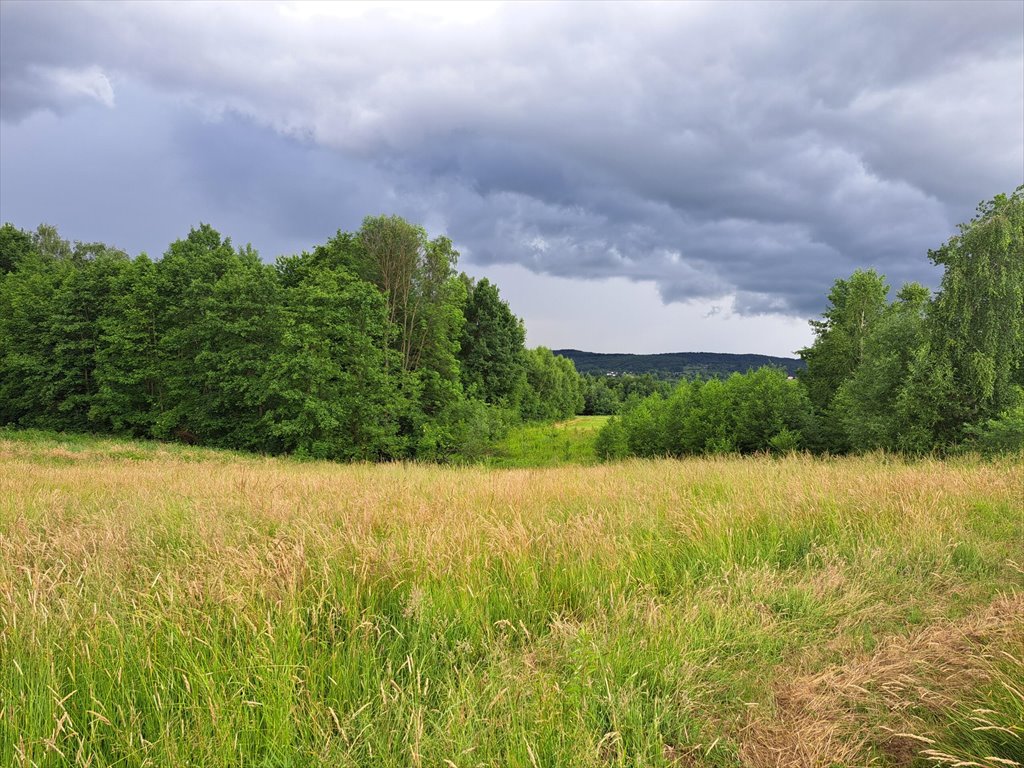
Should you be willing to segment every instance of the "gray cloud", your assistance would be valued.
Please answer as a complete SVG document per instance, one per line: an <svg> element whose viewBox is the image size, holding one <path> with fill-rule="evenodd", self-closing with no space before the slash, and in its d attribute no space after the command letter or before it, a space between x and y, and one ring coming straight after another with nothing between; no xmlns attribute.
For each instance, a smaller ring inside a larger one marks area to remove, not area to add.
<svg viewBox="0 0 1024 768"><path fill-rule="evenodd" d="M653 281L665 302L729 299L735 313L817 313L830 282L860 266L876 266L894 281L935 279L924 253L948 237L979 201L1024 180L1024 6L1018 3L681 4L588 6L532 4L422 12L404 6L334 7L277 5L26 3L11 0L0 5L0 116L4 121L3 215L22 212L34 194L28 164L8 163L15 145L32 154L46 151L34 133L46 111L60 116L49 133L84 150L107 134L135 142L156 178L142 182L169 214L144 213L131 224L154 234L189 214L226 222L268 254L307 246L370 212L395 211L450 233L474 265L515 264L556 276ZM117 194L100 184L89 214ZM74 210L50 194L49 205ZM112 144L108 163L122 163Z"/></svg>

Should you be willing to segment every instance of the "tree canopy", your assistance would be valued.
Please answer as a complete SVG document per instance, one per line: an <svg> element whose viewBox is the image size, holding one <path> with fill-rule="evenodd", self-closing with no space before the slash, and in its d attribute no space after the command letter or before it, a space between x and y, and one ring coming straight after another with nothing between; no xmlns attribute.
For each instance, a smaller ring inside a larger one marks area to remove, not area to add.
<svg viewBox="0 0 1024 768"><path fill-rule="evenodd" d="M769 369L699 382L681 382L671 393L655 392L643 399L626 401L621 417L611 420L599 437L598 448L604 456L653 455L803 449L834 453L883 449L913 453L971 448L987 451L1024 451L1024 189L979 205L978 214L929 257L945 269L937 295L915 282L903 285L892 302L885 276L870 268L834 281L822 317L811 321L815 342L799 353L806 364L795 383ZM608 407L607 385L593 381L588 388L588 408Z"/></svg>
<svg viewBox="0 0 1024 768"><path fill-rule="evenodd" d="M250 245L238 247L207 224L198 225L155 260L97 243L68 242L49 224L27 233L8 224L0 228L0 425L110 433L339 460L431 459L444 461L478 457L516 420L559 420L581 413L617 414L599 435L598 449L604 457L795 450L838 452L882 449L916 453L967 446L985 450L1024 450L1024 192L1024 187L980 205L976 216L928 257L945 271L936 295L917 283L904 284L891 301L885 276L870 268L834 281L822 317L811 321L815 341L800 353L805 369L762 368L722 377L707 373L673 384L650 375L580 376L571 360L543 347L525 349L525 329L492 282L457 273L458 254L451 241L395 216L368 216L356 232L340 232L321 245L267 265Z"/></svg>
<svg viewBox="0 0 1024 768"><path fill-rule="evenodd" d="M368 217L358 232L341 232L307 253L281 257L270 266L249 246L237 247L206 223L194 228L155 261L143 254L134 258L102 244L69 243L47 224L30 234L7 224L0 229L0 424L122 434L268 452L290 452L317 458L367 460L423 457L447 461L477 453L516 420L561 418L581 410L580 379L570 361L525 349L524 327L488 280L476 282L456 272L458 254L448 237L428 238L424 230L396 216Z"/></svg>

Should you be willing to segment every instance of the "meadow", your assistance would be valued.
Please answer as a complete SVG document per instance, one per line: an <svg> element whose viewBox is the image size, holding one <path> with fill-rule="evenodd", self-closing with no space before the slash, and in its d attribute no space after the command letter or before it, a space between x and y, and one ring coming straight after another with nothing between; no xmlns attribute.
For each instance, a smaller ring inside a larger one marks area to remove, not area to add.
<svg viewBox="0 0 1024 768"><path fill-rule="evenodd" d="M0 765L37 766L666 766L1014 766L1024 760L1024 458L907 461L884 454L828 459L798 455L572 463L586 454L586 422L561 428L546 449L543 434L514 434L491 463L518 468L307 462L159 444L39 433L0 432Z"/></svg>
<svg viewBox="0 0 1024 768"><path fill-rule="evenodd" d="M605 416L578 416L568 420L552 423L529 423L512 428L506 436L495 444L485 462L489 466L497 468L534 468L573 465L592 465L598 463L595 445L597 434L611 417Z"/></svg>

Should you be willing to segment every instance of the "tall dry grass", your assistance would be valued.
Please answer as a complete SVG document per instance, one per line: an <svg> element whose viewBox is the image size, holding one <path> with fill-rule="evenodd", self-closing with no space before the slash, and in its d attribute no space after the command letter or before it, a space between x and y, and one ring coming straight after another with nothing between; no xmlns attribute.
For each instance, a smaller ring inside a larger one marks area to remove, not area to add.
<svg viewBox="0 0 1024 768"><path fill-rule="evenodd" d="M109 441L0 440L0 765L456 765L884 765L924 754L1019 759L1022 741L997 730L976 730L980 709L1014 705L997 682L1019 657L1024 553L1024 467L1019 460L907 463L882 456L834 460L803 457L630 462L614 465L506 471L409 465L337 466ZM963 696L935 702L922 693L942 686L942 664L917 664L915 684L890 686L892 648L913 649L943 627L969 626L992 614L1003 628L951 648L990 671L965 678ZM782 738L810 717L808 707L825 712L816 725L833 736L800 752ZM794 681L805 681L803 699L792 693Z"/></svg>

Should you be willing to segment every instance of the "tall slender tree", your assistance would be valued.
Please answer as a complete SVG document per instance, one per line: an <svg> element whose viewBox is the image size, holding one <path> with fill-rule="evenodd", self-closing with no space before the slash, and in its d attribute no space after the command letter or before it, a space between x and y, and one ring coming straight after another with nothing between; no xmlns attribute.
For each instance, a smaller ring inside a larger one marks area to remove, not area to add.
<svg viewBox="0 0 1024 768"><path fill-rule="evenodd" d="M468 298L465 309L465 320L459 357L463 382L466 392L487 402L517 408L526 384L524 353L525 331L521 320L512 313L507 303L502 300L497 287L485 278L476 283L467 279Z"/></svg>
<svg viewBox="0 0 1024 768"><path fill-rule="evenodd" d="M816 338L810 347L799 350L798 354L807 363L799 378L806 387L811 401L821 418L823 447L833 450L844 450L849 447L838 420L832 412L833 400L841 386L854 372L864 357L867 340L874 326L882 316L887 306L888 285L883 276L871 269L855 271L848 279L836 280L828 296L828 306L820 319L810 322Z"/></svg>
<svg viewBox="0 0 1024 768"><path fill-rule="evenodd" d="M157 294L160 300L157 356L161 386L153 428L156 436L190 441L207 442L213 437L207 413L211 382L205 370L196 364L197 356L208 344L203 325L204 314L210 312L215 285L227 272L237 257L229 239L225 239L209 225L202 224L185 238L173 242L157 265Z"/></svg>
<svg viewBox="0 0 1024 768"><path fill-rule="evenodd" d="M100 320L100 335L95 374L97 389L90 411L90 421L97 428L141 437L151 436L154 419L163 390L158 356L160 344L160 308L162 304L157 279L157 265L142 253L122 270L114 280L108 310Z"/></svg>
<svg viewBox="0 0 1024 768"><path fill-rule="evenodd" d="M916 437L913 415L906 412L901 403L901 397L907 387L911 368L926 339L925 323L930 294L928 289L917 283L908 283L902 287L895 300L885 311L865 340L864 354L855 371L841 385L833 401L833 415L839 422L853 450L888 449L928 450Z"/></svg>
<svg viewBox="0 0 1024 768"><path fill-rule="evenodd" d="M1015 388L1024 384L1024 185L1009 196L1000 195L980 205L976 217L961 226L959 233L938 249L928 252L931 260L945 269L940 288L933 305L930 320L930 367L937 376L945 375L957 383L954 390L942 393L942 417L935 427L943 440L957 440L964 425L987 420L1013 404L1018 396Z"/></svg>

